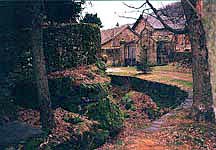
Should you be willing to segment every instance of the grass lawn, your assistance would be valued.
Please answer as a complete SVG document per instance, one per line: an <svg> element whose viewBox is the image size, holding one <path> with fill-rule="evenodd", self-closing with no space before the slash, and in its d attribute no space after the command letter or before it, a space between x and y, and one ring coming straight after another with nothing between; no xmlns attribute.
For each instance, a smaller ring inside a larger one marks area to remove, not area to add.
<svg viewBox="0 0 216 150"><path fill-rule="evenodd" d="M166 65L164 66L159 66L151 67L151 72L147 74L143 74L142 72L138 71L137 71L136 67L112 67L107 69L107 73L112 75L129 76L137 77L141 79L153 81L163 83L177 86L184 89L188 90L192 89L192 74L187 72L186 73L180 72L178 72L178 70L175 66L171 65Z"/></svg>

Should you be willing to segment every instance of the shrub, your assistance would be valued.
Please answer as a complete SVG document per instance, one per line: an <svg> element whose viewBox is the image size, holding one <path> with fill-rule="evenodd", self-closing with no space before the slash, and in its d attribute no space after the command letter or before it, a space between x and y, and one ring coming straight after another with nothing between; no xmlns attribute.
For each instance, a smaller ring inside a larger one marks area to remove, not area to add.
<svg viewBox="0 0 216 150"><path fill-rule="evenodd" d="M123 124L123 118L124 120L123 114L117 105L112 102L111 102L109 98L104 98L100 100L99 101L99 102L92 104L88 105L87 108L87 116L92 119L97 120L100 124L100 128L104 129L105 130L109 130L111 133L111 135L115 135L119 131Z"/></svg>
<svg viewBox="0 0 216 150"><path fill-rule="evenodd" d="M121 99L121 103L124 105L125 109L129 110L130 109L135 109L133 105L134 103L132 99L130 98L128 94L127 94Z"/></svg>

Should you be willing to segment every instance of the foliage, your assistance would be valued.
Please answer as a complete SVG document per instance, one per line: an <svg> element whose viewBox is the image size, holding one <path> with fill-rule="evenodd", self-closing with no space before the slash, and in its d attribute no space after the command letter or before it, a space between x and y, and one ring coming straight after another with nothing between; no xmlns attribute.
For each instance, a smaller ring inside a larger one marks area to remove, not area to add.
<svg viewBox="0 0 216 150"><path fill-rule="evenodd" d="M99 59L98 59L96 63L97 68L98 66L98 71L101 75L105 75L106 71L106 63L103 61Z"/></svg>
<svg viewBox="0 0 216 150"><path fill-rule="evenodd" d="M173 62L178 62L176 63L180 66L178 67L189 68L191 69L192 67L192 53L190 52L175 52L174 54L173 52L171 56L170 54L170 60Z"/></svg>
<svg viewBox="0 0 216 150"><path fill-rule="evenodd" d="M93 25L85 24L71 24L73 25L69 25L58 27L50 27L46 29L44 29L44 43L45 55L47 62L47 67L48 71L57 71L62 70L67 68L76 67L82 65L86 65L91 64L96 62L96 53L100 48L100 32L98 27Z"/></svg>
<svg viewBox="0 0 216 150"><path fill-rule="evenodd" d="M129 109L133 109L134 108L133 105L134 102L133 101L127 93L121 100L121 104L123 104L126 110L127 109L128 110Z"/></svg>
<svg viewBox="0 0 216 150"><path fill-rule="evenodd" d="M82 10L82 4L84 4L84 1L82 0L79 2L77 2L73 0L67 0L55 1L46 0L44 3L43 7L44 9L43 15L44 21L54 23L63 23L76 22L76 21L79 17ZM16 23L16 27L21 28L31 27L33 14L32 11L32 6L33 6L35 2L33 1L13 1L4 5L9 6L7 11L10 12L14 11L14 16L13 16ZM4 15L6 14L8 13L4 13ZM12 8L11 9L11 10L8 9Z"/></svg>
<svg viewBox="0 0 216 150"><path fill-rule="evenodd" d="M150 66L148 63L147 56L147 50L148 52L147 47L143 47L140 52L139 58L140 60L139 64L137 65L137 69L144 72L145 73L147 73L151 71Z"/></svg>
<svg viewBox="0 0 216 150"><path fill-rule="evenodd" d="M84 132L84 134L79 136L75 138L70 140L70 141L60 144L54 147L53 149L63 150L68 149L76 150L85 149L93 149L97 148L101 145L106 142L106 141L109 136L109 131L100 129L95 129L93 130L88 132Z"/></svg>
<svg viewBox="0 0 216 150"><path fill-rule="evenodd" d="M102 23L100 19L97 15L97 12L96 14L92 14L86 13L88 14L85 14L84 18L81 20L79 21L82 23L89 23L98 25L101 29L102 26L103 28Z"/></svg>
<svg viewBox="0 0 216 150"><path fill-rule="evenodd" d="M83 121L80 117L72 117L74 118L66 116L64 118L65 123L66 122L67 122L75 124L79 123Z"/></svg>
<svg viewBox="0 0 216 150"><path fill-rule="evenodd" d="M46 0L44 3L46 19L49 21L53 22L62 23L72 22L76 22L76 21L80 15L80 13L82 10L82 4L84 4L84 1L82 0L79 2L78 2L74 0L68 0L54 1Z"/></svg>
<svg viewBox="0 0 216 150"><path fill-rule="evenodd" d="M100 99L99 102L92 104L88 105L87 108L87 114L89 118L99 121L101 129L108 130L112 133L109 135L115 135L121 128L123 124L123 114L117 105L112 102L111 101L108 97L106 98Z"/></svg>

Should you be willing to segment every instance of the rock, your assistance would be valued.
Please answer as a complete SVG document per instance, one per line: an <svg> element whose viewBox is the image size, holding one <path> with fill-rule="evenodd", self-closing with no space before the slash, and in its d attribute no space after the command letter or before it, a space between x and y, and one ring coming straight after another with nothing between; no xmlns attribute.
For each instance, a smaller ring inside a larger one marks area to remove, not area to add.
<svg viewBox="0 0 216 150"><path fill-rule="evenodd" d="M17 144L26 140L29 138L36 137L40 136L43 132L41 129L37 128L30 127L30 126L24 123L16 121L12 122L10 122L5 124L1 126L0 127L0 146L5 146L10 145Z"/></svg>

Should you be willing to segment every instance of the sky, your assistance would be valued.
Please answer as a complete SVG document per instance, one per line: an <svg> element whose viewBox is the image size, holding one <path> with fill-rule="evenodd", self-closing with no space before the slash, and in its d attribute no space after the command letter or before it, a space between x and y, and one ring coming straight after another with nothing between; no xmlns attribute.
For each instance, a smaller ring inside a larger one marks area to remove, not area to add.
<svg viewBox="0 0 216 150"><path fill-rule="evenodd" d="M87 1L84 7L86 7L85 8L82 13L83 17L86 13L97 13L98 17L101 19L103 27L102 29L106 29L115 27L118 21L119 26L120 25L128 24L132 24L136 21L135 19L131 19L125 18L123 17L127 17L138 18L141 13L141 9L139 10L135 10L137 9L130 8L124 5L123 3L125 3L131 6L137 7L141 6L144 2L145 1ZM157 0L159 1L150 1L153 5L153 6L157 8L162 7L168 4L173 3L179 1L177 0L171 0L167 1L160 0L162 1Z"/></svg>

